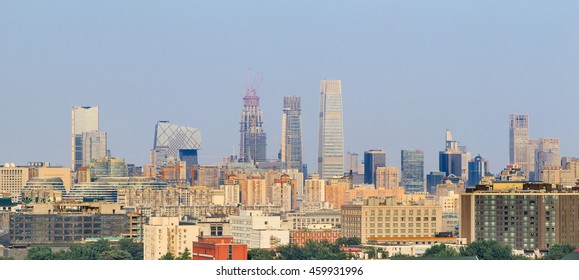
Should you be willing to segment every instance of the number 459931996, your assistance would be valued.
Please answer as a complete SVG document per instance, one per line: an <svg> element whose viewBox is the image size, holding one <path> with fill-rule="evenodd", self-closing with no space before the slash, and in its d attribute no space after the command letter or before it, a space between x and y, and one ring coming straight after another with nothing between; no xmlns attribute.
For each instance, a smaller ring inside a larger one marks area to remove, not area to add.
<svg viewBox="0 0 579 280"><path fill-rule="evenodd" d="M310 274L315 275L334 275L338 276L341 275L345 276L350 275L363 275L363 272L362 267L312 267L309 272Z"/></svg>

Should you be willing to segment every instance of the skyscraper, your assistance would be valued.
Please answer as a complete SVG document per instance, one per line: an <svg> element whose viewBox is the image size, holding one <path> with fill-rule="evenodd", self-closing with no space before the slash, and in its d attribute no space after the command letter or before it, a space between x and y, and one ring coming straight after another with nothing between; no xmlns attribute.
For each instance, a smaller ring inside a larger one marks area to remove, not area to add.
<svg viewBox="0 0 579 280"><path fill-rule="evenodd" d="M155 166L158 169L162 168L164 164L167 164L168 159L172 158L175 160L185 161L188 169L198 166L198 150L202 148L201 135L200 129L173 124L171 124L166 121L159 121L155 127L155 134L154 145L151 153L151 164ZM187 179L191 179L191 175L187 171Z"/></svg>
<svg viewBox="0 0 579 280"><path fill-rule="evenodd" d="M529 126L528 115L523 115L511 114L509 120L509 164L518 164L519 166L525 173L528 176L531 171L530 166L530 155L534 150L530 149L529 146L528 128Z"/></svg>
<svg viewBox="0 0 579 280"><path fill-rule="evenodd" d="M447 129L445 136L446 146L445 151L439 152L439 169L441 172L445 172L446 176L453 174L458 177L462 178L463 172L463 166L462 162L463 156L463 151L459 150L457 141L453 140L451 132Z"/></svg>
<svg viewBox="0 0 579 280"><path fill-rule="evenodd" d="M85 136L90 136L92 140L89 144L93 144L99 147L105 146L104 154L100 153L92 155L84 154L83 151L95 151L90 147L86 148L83 138L83 133L89 133L99 131L99 110L98 106L93 107L87 106L72 106L72 150L71 148L72 155L72 168L74 172L78 168L83 166L83 163L90 162L90 159L101 157L106 155L106 136L102 139L93 133L94 134L85 134ZM98 137L100 142L94 142Z"/></svg>
<svg viewBox="0 0 579 280"><path fill-rule="evenodd" d="M364 153L364 183L367 184L372 184L376 185L376 171L378 167L386 167L386 152L379 150L370 150L365 152Z"/></svg>
<svg viewBox="0 0 579 280"><path fill-rule="evenodd" d="M486 173L488 168L487 166L487 162L478 154L473 160L469 161L468 166L469 177L468 182L468 186L471 187L475 187L481 180Z"/></svg>
<svg viewBox="0 0 579 280"><path fill-rule="evenodd" d="M319 126L318 166L318 171L322 179L327 179L336 176L341 177L344 173L344 152L342 98L341 85L341 80L322 80L320 88L320 103Z"/></svg>
<svg viewBox="0 0 579 280"><path fill-rule="evenodd" d="M538 147L535 153L535 180L539 181L543 180L541 172L544 167L551 166L561 166L561 160L559 142L559 138L538 138Z"/></svg>
<svg viewBox="0 0 579 280"><path fill-rule="evenodd" d="M347 152L346 163L347 167L346 172L347 173L353 172L351 173L356 174L358 173L358 164L359 166L358 160L358 156L360 156L356 153Z"/></svg>
<svg viewBox="0 0 579 280"><path fill-rule="evenodd" d="M82 166L89 166L92 159L100 159L107 156L107 136L106 132L102 131L91 131L89 132L84 132L81 134L82 142Z"/></svg>
<svg viewBox="0 0 579 280"><path fill-rule="evenodd" d="M262 113L259 107L259 98L255 89L247 89L246 94L243 98L244 107L241 113L240 132L240 156L239 158L240 162L244 162L256 164L258 162L262 162L266 161L266 135L263 129Z"/></svg>
<svg viewBox="0 0 579 280"><path fill-rule="evenodd" d="M424 192L424 151L420 150L413 149L401 150L401 185L407 193Z"/></svg>
<svg viewBox="0 0 579 280"><path fill-rule="evenodd" d="M281 153L281 161L285 163L285 167L289 169L302 169L302 148L301 125L301 110L300 97L296 96L286 96L284 99L284 106L282 118L282 130Z"/></svg>

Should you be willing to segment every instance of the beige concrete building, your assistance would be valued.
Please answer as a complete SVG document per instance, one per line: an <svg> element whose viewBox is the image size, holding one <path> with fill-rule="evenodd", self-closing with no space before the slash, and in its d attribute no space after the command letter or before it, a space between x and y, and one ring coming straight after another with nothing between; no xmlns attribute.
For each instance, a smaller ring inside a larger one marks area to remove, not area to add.
<svg viewBox="0 0 579 280"><path fill-rule="evenodd" d="M266 180L261 178L259 174L254 174L251 179L240 179L239 183L241 187L241 198L242 204L247 205L263 205L267 204L267 189Z"/></svg>
<svg viewBox="0 0 579 280"><path fill-rule="evenodd" d="M187 247L191 252L193 242L198 240L199 232L199 226L190 224L186 224L181 225L178 217L150 217L149 224L144 226L144 260L157 260L167 253L171 253L176 256L182 253Z"/></svg>
<svg viewBox="0 0 579 280"><path fill-rule="evenodd" d="M325 201L325 190L326 180L320 179L318 174L312 174L313 176L305 181L304 198L305 196L304 203L316 203Z"/></svg>
<svg viewBox="0 0 579 280"><path fill-rule="evenodd" d="M344 205L342 208L342 237L360 237L362 243L367 243L368 238L377 237L432 237L438 232L442 232L442 207L434 204L432 201L426 201L421 204L404 204L397 202L395 198L372 197L364 200L360 205Z"/></svg>
<svg viewBox="0 0 579 280"><path fill-rule="evenodd" d="M231 185L227 184L229 185L223 185L222 184L221 189L224 193L224 205L237 205L241 203L241 195L240 197L241 191L241 187L238 185Z"/></svg>
<svg viewBox="0 0 579 280"><path fill-rule="evenodd" d="M333 228L341 228L341 211L339 210L327 209L329 210L323 210L311 212L294 212L286 213L282 214L282 218L285 225L284 227L294 230L303 230L308 228L313 225L320 224L329 224Z"/></svg>
<svg viewBox="0 0 579 280"><path fill-rule="evenodd" d="M376 172L376 188L395 189L393 188L399 187L400 179L399 169L395 166L388 166L384 167L377 167Z"/></svg>
<svg viewBox="0 0 579 280"><path fill-rule="evenodd" d="M0 167L0 192L5 193L10 193L13 202L16 202L21 194L23 187L32 175L33 169L26 167L17 167L13 164L5 164L4 167Z"/></svg>
<svg viewBox="0 0 579 280"><path fill-rule="evenodd" d="M559 166L544 166L541 171L542 182L561 185L569 187L575 186L577 179L574 174L576 170L566 169Z"/></svg>
<svg viewBox="0 0 579 280"><path fill-rule="evenodd" d="M72 186L72 176L71 169L66 167L38 167L37 170L37 177L56 177L60 178L63 182L66 192L69 192Z"/></svg>

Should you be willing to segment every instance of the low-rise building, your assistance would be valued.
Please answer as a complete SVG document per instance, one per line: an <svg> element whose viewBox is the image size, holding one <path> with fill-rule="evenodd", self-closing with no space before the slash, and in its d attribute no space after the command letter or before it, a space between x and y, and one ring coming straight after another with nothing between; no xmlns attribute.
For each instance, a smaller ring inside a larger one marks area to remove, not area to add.
<svg viewBox="0 0 579 280"><path fill-rule="evenodd" d="M233 244L233 237L199 237L198 241L193 242L192 259L195 260L247 260L248 251L247 244Z"/></svg>

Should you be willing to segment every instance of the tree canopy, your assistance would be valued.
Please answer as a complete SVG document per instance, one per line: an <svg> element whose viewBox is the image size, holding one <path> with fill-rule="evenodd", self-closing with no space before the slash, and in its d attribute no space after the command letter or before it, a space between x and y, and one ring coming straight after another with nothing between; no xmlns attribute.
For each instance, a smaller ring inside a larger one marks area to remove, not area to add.
<svg viewBox="0 0 579 280"><path fill-rule="evenodd" d="M568 254L572 252L575 248L575 246L567 244L562 245L556 244L553 245L549 247L549 253L543 257L543 259L550 260L559 260Z"/></svg>
<svg viewBox="0 0 579 280"><path fill-rule="evenodd" d="M27 259L32 260L143 260L143 245L135 242L130 239L123 239L114 245L107 240L101 239L95 242L80 244L74 244L70 246L68 250L60 250L54 253L51 248L46 246L39 246L30 248L27 255Z"/></svg>

